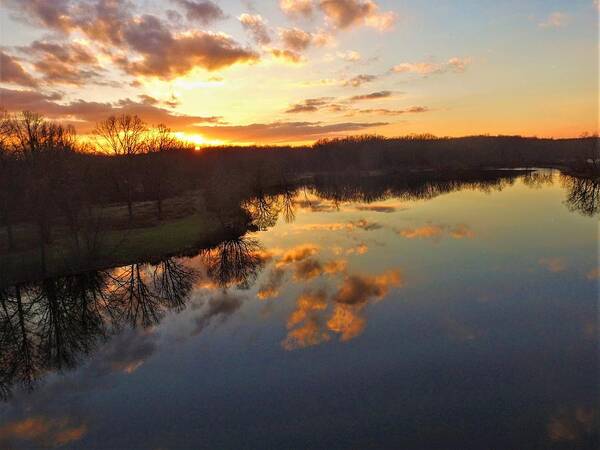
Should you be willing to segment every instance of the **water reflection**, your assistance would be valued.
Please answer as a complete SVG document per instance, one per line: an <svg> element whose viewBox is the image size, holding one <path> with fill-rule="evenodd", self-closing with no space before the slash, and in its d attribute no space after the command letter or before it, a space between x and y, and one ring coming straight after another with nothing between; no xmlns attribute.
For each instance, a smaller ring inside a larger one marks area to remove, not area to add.
<svg viewBox="0 0 600 450"><path fill-rule="evenodd" d="M109 271L98 271L43 280L39 282L14 286L0 291L0 340L1 344L0 381L1 392L6 396L16 383L31 390L40 378L50 371L62 371L75 368L82 358L97 349L98 344L125 327L149 327L157 324L168 310L181 310L191 289L195 274L173 258L154 265L137 264Z"/></svg>
<svg viewBox="0 0 600 450"><path fill-rule="evenodd" d="M386 413L407 437L396 436L397 448L417 448L407 440L419 436L430 448L460 440L460 432L472 432L474 443L460 448L482 448L474 423L491 433L490 423L498 421L521 440L501 440L505 448L523 448L513 443L535 442L538 448L591 449L598 441L598 409L583 399L590 396L590 351L598 330L589 295L599 276L589 235L565 248L560 242L545 254L538 247L519 253L519 261L502 253L506 248L525 249L532 235L493 235L485 226L509 212L510 201L497 202L495 195L476 197L478 208L498 208L497 216L469 218L428 210L429 201L450 193L495 193L522 186L543 193L556 188L572 214L563 226L572 227L599 212L599 182L543 171L521 173L498 171L475 174L391 177L316 177L311 183L274 192L260 192L242 205L262 232L226 239L214 247L196 249L187 255L11 285L0 289L0 393L6 400L16 393L20 408L5 414L0 430L0 444L24 441L40 446L78 445L93 431L93 422L71 416L56 406L52 414L40 406L44 398L59 402L61 397L106 374L136 375L151 356L164 362L178 383L189 377L196 381L173 393L179 403L203 393L208 404L229 412L228 420L256 428L256 422L203 389L203 385L232 387L259 379L256 371L274 367L269 391L254 385L236 395L249 404L258 404L256 413L274 429L283 429L291 408L306 412L321 407L333 425L353 423L353 417L368 417L384 427ZM255 329L242 346L234 336L212 341L213 354L197 341L230 321L239 329L258 323L257 329L269 328L268 339ZM188 431L172 426L189 440L175 448L190 448L190 440L207 439L214 447L238 448L242 441L216 427L202 435L189 432L198 424L185 421ZM178 372L161 345L160 332L171 323L179 346L189 349L177 357L176 365L196 364L197 372ZM523 405L522 416L506 419L511 408L502 402L503 396L516 404L520 390L535 392L548 389ZM61 384L53 394L40 381L68 371L79 375L81 381ZM468 400L497 405L502 414L462 409ZM139 381L150 391L166 376L165 367ZM281 448L312 447L299 430L297 440L280 438ZM24 399L20 390L41 392L38 403ZM278 399L284 407L253 396L255 391ZM341 379L333 366L355 368ZM547 361L568 357L559 370ZM325 403L309 404L302 397L323 398ZM313 422L304 433L312 435L321 428ZM454 197L447 208L458 208L463 199ZM522 423L534 423L535 433L523 430ZM100 424L109 419L99 413L93 418ZM244 348L235 354L227 340ZM544 380L544 386L531 386L531 380ZM269 417L268 405L282 417ZM373 442L354 435L354 442ZM280 370L290 387L277 377ZM445 383L456 388L446 393ZM565 326L556 331L557 319ZM415 213L417 203L424 212Z"/></svg>

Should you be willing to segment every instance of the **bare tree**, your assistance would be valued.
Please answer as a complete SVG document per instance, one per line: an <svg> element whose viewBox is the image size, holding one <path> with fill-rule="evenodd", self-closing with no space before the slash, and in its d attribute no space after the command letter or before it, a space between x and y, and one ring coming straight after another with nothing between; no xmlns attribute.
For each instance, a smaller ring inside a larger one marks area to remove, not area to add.
<svg viewBox="0 0 600 450"><path fill-rule="evenodd" d="M96 135L98 147L104 152L124 157L124 165L122 175L119 179L124 185L125 194L127 203L129 220L131 221L133 217L133 196L134 188L133 183L134 179L133 174L133 157L138 154L143 153L146 147L145 136L147 129L145 124L138 116L123 115L119 116L112 116L97 124L94 134Z"/></svg>
<svg viewBox="0 0 600 450"><path fill-rule="evenodd" d="M143 152L145 145L145 134L147 130L145 123L136 115L132 116L126 114L119 116L111 116L96 125L95 134L97 138L97 143L101 150L107 153L123 156L132 156Z"/></svg>
<svg viewBox="0 0 600 450"><path fill-rule="evenodd" d="M145 152L149 154L146 160L145 169L145 191L149 192L156 202L158 220L163 220L163 201L169 190L172 173L171 166L165 159L166 154L183 147L182 143L173 134L171 129L161 123L149 131L145 147Z"/></svg>

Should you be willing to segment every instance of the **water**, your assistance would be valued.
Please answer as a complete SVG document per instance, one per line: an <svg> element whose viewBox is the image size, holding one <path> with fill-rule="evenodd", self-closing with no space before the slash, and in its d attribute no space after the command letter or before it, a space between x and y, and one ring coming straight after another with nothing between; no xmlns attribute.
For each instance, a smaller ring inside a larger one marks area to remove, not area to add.
<svg viewBox="0 0 600 450"><path fill-rule="evenodd" d="M1 365L8 398L0 407L0 443L3 448L141 449L349 449L595 449L598 445L598 257L597 192L557 173L539 172L534 176L504 174L501 180L387 187L385 180L355 184L338 179L248 204L261 230L197 256L168 260L155 267L146 264L22 287L23 305L33 305L23 315L32 332L3 341ZM16 327L14 290L8 290L12 321L3 321Z"/></svg>

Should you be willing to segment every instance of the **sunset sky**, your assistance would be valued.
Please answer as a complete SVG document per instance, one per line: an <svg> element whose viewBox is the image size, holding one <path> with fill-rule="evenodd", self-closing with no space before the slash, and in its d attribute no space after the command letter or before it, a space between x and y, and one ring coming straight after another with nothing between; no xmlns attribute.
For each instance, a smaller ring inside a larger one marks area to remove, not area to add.
<svg viewBox="0 0 600 450"><path fill-rule="evenodd" d="M325 137L372 133L390 136L418 133L453 136L485 133L568 137L598 131L598 3L592 0L203 0L0 0L0 107L10 112L28 110L75 125L80 134L89 134L97 122L111 114L136 113L150 124L163 123L197 145L225 143L301 144Z"/></svg>

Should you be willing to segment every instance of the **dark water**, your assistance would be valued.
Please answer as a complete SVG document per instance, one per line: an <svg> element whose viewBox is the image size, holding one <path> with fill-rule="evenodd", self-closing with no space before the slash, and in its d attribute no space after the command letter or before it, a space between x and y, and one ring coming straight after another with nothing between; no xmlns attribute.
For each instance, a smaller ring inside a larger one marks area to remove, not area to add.
<svg viewBox="0 0 600 450"><path fill-rule="evenodd" d="M489 182L393 187L351 184L339 180L250 203L261 230L195 256L78 275L4 289L0 365L5 402L0 405L0 448L142 449L516 449L597 449L599 444L598 253L598 187L552 172Z"/></svg>

